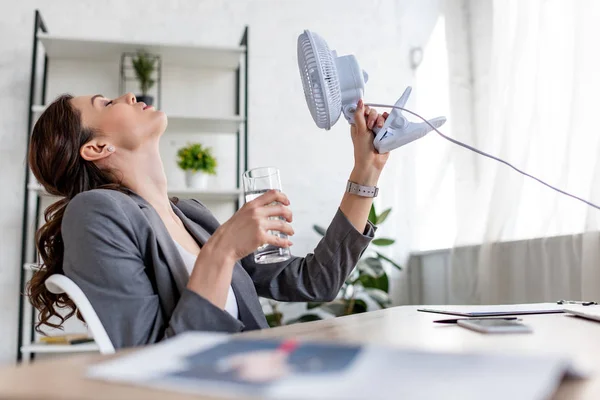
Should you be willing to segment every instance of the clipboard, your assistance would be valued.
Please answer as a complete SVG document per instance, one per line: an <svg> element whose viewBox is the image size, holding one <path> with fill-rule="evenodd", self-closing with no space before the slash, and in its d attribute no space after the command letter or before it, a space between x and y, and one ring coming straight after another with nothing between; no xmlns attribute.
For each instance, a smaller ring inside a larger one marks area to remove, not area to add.
<svg viewBox="0 0 600 400"><path fill-rule="evenodd" d="M501 316L524 315L564 313L564 306L556 303L531 303L529 304L491 305L447 306L441 306L430 308L420 308L416 311L441 314L465 317L492 317Z"/></svg>

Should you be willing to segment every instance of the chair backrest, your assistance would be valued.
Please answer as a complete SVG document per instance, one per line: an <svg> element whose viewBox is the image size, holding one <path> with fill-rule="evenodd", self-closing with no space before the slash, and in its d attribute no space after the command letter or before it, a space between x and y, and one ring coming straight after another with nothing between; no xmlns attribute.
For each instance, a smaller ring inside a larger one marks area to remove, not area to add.
<svg viewBox="0 0 600 400"><path fill-rule="evenodd" d="M66 293L75 304L85 321L98 347L101 354L111 354L115 353L114 347L106 331L91 304L81 289L70 279L64 275L60 274L54 274L45 280L45 287L52 293L57 294Z"/></svg>

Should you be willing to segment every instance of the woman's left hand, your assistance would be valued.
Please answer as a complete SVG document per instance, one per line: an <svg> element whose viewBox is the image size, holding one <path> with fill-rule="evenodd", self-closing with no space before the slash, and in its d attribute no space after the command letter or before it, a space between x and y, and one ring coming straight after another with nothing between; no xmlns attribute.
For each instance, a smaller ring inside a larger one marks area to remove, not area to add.
<svg viewBox="0 0 600 400"><path fill-rule="evenodd" d="M376 110L364 105L362 98L358 103L354 118L355 122L351 127L351 133L354 149L355 168L367 172L371 172L375 174L379 174L385 165L390 153L380 154L374 147L373 142L375 135L372 129L376 126L382 127L389 113L378 114Z"/></svg>

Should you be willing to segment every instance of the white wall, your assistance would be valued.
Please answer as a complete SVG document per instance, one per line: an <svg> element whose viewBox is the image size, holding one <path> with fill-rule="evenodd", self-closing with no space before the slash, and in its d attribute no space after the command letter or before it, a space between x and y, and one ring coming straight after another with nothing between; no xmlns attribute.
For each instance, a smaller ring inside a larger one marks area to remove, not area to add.
<svg viewBox="0 0 600 400"><path fill-rule="evenodd" d="M425 44L438 13L439 0L386 0L372 1L340 0L234 0L128 1L24 0L17 2L2 0L0 16L0 181L3 189L0 198L0 340L0 363L14 361L16 353L19 267L26 125L34 9L40 9L50 32L65 35L164 42L236 44L244 25L250 25L249 166L275 165L281 169L284 189L290 198L295 216L294 228L296 232L294 254L302 254L311 250L319 239L311 230L312 223L327 224L338 206L352 163L352 151L348 125L342 121L329 132L316 130L306 107L296 64L296 39L304 28L321 33L340 54L353 52L372 77L367 89L367 99L392 102L413 78L407 60L408 48ZM387 170L388 177L398 172ZM390 168L400 165L391 161Z"/></svg>

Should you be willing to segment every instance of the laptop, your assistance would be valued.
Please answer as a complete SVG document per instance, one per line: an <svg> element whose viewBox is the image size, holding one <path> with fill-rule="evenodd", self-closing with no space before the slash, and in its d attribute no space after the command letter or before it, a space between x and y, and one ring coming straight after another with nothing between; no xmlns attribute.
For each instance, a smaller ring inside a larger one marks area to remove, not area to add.
<svg viewBox="0 0 600 400"><path fill-rule="evenodd" d="M565 313L600 322L600 307L596 306L572 306L570 307L565 307L563 310Z"/></svg>

